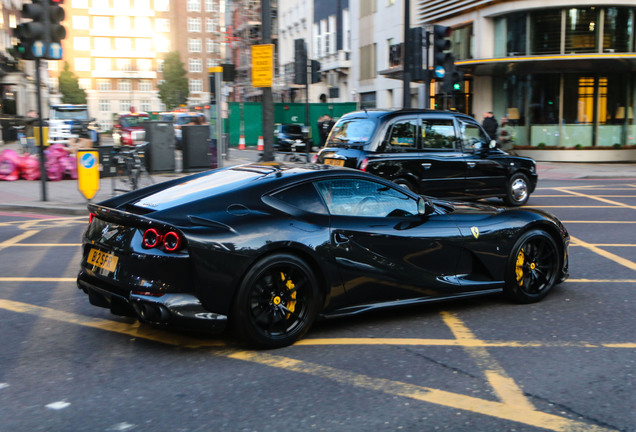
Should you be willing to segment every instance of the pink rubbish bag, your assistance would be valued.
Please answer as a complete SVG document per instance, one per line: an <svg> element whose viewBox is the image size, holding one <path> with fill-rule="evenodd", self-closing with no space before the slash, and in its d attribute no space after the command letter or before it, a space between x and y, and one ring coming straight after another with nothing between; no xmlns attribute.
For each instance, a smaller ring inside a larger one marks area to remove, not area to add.
<svg viewBox="0 0 636 432"><path fill-rule="evenodd" d="M19 176L20 162L20 157L18 153L14 150L10 149L4 149L0 154L0 180L13 181L18 180Z"/></svg>
<svg viewBox="0 0 636 432"><path fill-rule="evenodd" d="M21 155L20 166L20 174L23 179L28 180L38 180L40 177L40 168L39 159L35 156L29 153Z"/></svg>

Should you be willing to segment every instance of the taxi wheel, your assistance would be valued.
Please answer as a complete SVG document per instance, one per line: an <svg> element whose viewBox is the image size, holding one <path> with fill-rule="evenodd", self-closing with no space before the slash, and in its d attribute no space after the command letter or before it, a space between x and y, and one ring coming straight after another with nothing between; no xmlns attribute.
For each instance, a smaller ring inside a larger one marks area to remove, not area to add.
<svg viewBox="0 0 636 432"><path fill-rule="evenodd" d="M548 233L538 230L534 230L524 233L518 240L508 260L506 283L504 290L505 295L510 299L519 303L529 303L536 302L544 298L557 282L561 261L557 245L554 240Z"/></svg>
<svg viewBox="0 0 636 432"><path fill-rule="evenodd" d="M528 178L523 173L515 173L510 179L507 186L506 195L504 198L504 202L508 205L513 206L521 206L526 204L530 195Z"/></svg>
<svg viewBox="0 0 636 432"><path fill-rule="evenodd" d="M273 254L256 263L247 273L242 282L235 300L231 319L233 328L239 337L251 345L260 348L275 348L291 345L305 334L315 319L319 311L319 298L318 283L310 267L302 259L290 254Z"/></svg>

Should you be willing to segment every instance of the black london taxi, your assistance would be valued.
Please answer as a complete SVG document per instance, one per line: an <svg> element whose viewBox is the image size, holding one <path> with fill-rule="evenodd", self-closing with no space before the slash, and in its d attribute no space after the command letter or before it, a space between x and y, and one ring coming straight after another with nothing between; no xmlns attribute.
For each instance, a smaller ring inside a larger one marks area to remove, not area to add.
<svg viewBox="0 0 636 432"><path fill-rule="evenodd" d="M316 158L318 163L354 168L374 174L392 181L419 194L440 198L469 200L492 197L501 197L508 206L523 206L535 189L538 179L535 162L529 158L513 156L499 149L474 118L457 112L419 109L403 110L366 110L349 113L339 119Z"/></svg>

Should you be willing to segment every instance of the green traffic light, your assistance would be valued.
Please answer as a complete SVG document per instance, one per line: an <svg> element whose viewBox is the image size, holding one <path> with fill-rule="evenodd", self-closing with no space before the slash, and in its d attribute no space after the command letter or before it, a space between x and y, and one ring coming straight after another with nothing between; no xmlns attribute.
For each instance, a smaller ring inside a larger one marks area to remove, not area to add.
<svg viewBox="0 0 636 432"><path fill-rule="evenodd" d="M458 91L462 90L461 89L461 84L459 83L453 83L453 90Z"/></svg>

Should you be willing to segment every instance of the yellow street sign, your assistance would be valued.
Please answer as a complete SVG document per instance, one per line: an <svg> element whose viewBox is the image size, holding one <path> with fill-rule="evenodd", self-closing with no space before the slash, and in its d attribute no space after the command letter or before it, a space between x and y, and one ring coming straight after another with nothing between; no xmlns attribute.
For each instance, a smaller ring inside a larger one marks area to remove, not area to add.
<svg viewBox="0 0 636 432"><path fill-rule="evenodd" d="M78 150L77 155L78 181L78 188L85 197L88 200L92 199L99 189L99 155L98 151L90 150Z"/></svg>
<svg viewBox="0 0 636 432"><path fill-rule="evenodd" d="M49 145L49 128L48 126L44 126L42 130L44 145L47 146ZM33 130L34 132L35 145L38 146L40 145L40 130L39 126L34 126Z"/></svg>
<svg viewBox="0 0 636 432"><path fill-rule="evenodd" d="M260 45L251 45L252 63L252 87L272 87L273 83L274 68L274 64L273 60L274 56L274 44L264 44Z"/></svg>

